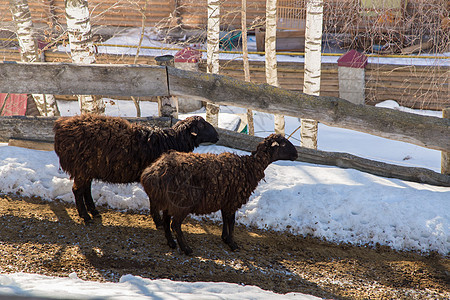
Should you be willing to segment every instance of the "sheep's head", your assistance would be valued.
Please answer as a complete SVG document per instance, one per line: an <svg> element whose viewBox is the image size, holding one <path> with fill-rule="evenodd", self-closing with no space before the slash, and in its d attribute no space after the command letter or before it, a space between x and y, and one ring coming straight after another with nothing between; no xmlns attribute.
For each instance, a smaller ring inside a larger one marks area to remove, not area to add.
<svg viewBox="0 0 450 300"><path fill-rule="evenodd" d="M293 144L283 136L279 134L272 134L265 138L264 141L259 144L256 151L253 151L252 154L257 155L257 153L266 153L270 156L270 161L273 162L279 160L292 160L292 161L296 160L298 156L297 151Z"/></svg>
<svg viewBox="0 0 450 300"><path fill-rule="evenodd" d="M217 131L211 124L205 121L202 117L198 116L192 116L178 122L174 125L173 130L185 130L189 132L193 138L196 145L203 143L215 143L219 140Z"/></svg>

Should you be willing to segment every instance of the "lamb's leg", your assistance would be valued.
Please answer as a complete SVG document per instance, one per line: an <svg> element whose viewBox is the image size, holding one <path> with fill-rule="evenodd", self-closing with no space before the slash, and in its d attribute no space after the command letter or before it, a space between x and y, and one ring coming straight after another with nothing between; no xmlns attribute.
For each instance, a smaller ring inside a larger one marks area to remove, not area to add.
<svg viewBox="0 0 450 300"><path fill-rule="evenodd" d="M92 181L88 181L84 188L84 199L86 207L93 217L97 217L101 218L101 216L95 206L92 196L91 191L91 187Z"/></svg>
<svg viewBox="0 0 450 300"><path fill-rule="evenodd" d="M77 209L79 216L83 219L86 224L91 220L91 218L87 212L84 200L84 185L81 183L76 179L74 179L74 183L72 189L75 199L75 201Z"/></svg>
<svg viewBox="0 0 450 300"><path fill-rule="evenodd" d="M163 221L162 221L166 239L170 248L175 249L177 245L173 238L170 227L171 216L169 215L168 215L167 211L164 211L163 214Z"/></svg>
<svg viewBox="0 0 450 300"><path fill-rule="evenodd" d="M223 210L220 212L222 213L223 225L222 240L229 246L232 251L239 249L239 247L235 242L233 236L234 232L235 220L235 215L234 211L233 213L226 212Z"/></svg>
<svg viewBox="0 0 450 300"><path fill-rule="evenodd" d="M184 216L173 216L172 222L171 225L172 230L174 231L179 245L181 250L187 255L191 255L193 251L187 244L182 231L181 230L181 226L182 222L186 216L187 215L182 215Z"/></svg>
<svg viewBox="0 0 450 300"><path fill-rule="evenodd" d="M163 227L163 221L161 219L160 213L158 209L155 208L151 201L150 202L150 213L152 217L156 227L159 228Z"/></svg>

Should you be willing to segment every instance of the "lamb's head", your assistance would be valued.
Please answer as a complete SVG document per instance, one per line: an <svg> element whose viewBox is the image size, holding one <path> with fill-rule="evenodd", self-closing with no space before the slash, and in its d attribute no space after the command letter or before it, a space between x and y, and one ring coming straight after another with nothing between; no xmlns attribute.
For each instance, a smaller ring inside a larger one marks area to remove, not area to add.
<svg viewBox="0 0 450 300"><path fill-rule="evenodd" d="M198 116L192 116L178 122L172 128L176 131L188 131L192 136L194 140L195 145L197 146L202 143L215 143L219 140L217 131L211 124L205 121L202 117Z"/></svg>
<svg viewBox="0 0 450 300"><path fill-rule="evenodd" d="M292 161L296 160L298 156L297 151L293 144L283 136L279 134L272 134L265 138L258 146L256 150L252 152L252 154L263 153L267 153L270 158L270 163L278 160L292 160Z"/></svg>

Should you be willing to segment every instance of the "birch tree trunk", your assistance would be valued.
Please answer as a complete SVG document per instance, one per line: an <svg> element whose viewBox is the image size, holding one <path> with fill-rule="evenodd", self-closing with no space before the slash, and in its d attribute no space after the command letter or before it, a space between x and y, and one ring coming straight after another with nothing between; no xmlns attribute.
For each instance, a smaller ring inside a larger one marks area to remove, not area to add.
<svg viewBox="0 0 450 300"><path fill-rule="evenodd" d="M271 85L279 87L277 72L276 44L277 16L277 0L266 0L266 21L265 44L265 62L266 82ZM284 136L285 132L285 123L284 116L275 114L274 116L275 132Z"/></svg>
<svg viewBox="0 0 450 300"><path fill-rule="evenodd" d="M65 0L65 8L67 24L67 30L69 35L69 39L72 61L77 64L90 64L95 63L95 50L92 39L92 35L90 22L90 18L87 0ZM97 96L87 95L78 95L78 99L81 113L89 113L104 114L105 110L105 106L102 99Z"/></svg>
<svg viewBox="0 0 450 300"><path fill-rule="evenodd" d="M208 7L207 40L207 73L219 74L219 50L220 28L220 0L208 0ZM207 103L206 108L206 121L210 123L217 128L218 122L219 106L213 104Z"/></svg>
<svg viewBox="0 0 450 300"><path fill-rule="evenodd" d="M323 23L323 0L308 0L307 3L306 22L305 41L305 68L303 92L310 95L314 95L318 96L320 92L321 62L322 25ZM301 146L313 149L317 149L317 142L318 124L317 120L303 119L301 121Z"/></svg>
<svg viewBox="0 0 450 300"><path fill-rule="evenodd" d="M441 154L441 173L443 174L450 175L450 152L443 151ZM450 119L450 107L446 107L448 108L444 108L442 112L442 117L445 118Z"/></svg>
<svg viewBox="0 0 450 300"><path fill-rule="evenodd" d="M142 44L145 32L146 13L147 9L148 0L145 0L143 9L139 9L142 15L141 24L141 32L137 49L133 64L136 64L139 57L140 51ZM138 97L131 96L131 98L135 106L136 110L136 115L137 117L141 117L140 101L140 98Z"/></svg>
<svg viewBox="0 0 450 300"><path fill-rule="evenodd" d="M243 59L244 73L244 80L250 82L250 77L249 62L248 56L247 33L247 16L246 18L247 9L246 11L247 2L246 0L242 0L241 16L242 40ZM247 109L247 126L249 135L254 135L254 128L253 113L251 109Z"/></svg>
<svg viewBox="0 0 450 300"><path fill-rule="evenodd" d="M21 51L21 60L24 62L37 62L41 61L38 51L37 41L35 40L33 32L33 25L29 9L28 0L10 0L10 8L16 28L16 33L19 43ZM38 110L41 116L58 116L60 115L54 95L32 94L33 98L36 104Z"/></svg>

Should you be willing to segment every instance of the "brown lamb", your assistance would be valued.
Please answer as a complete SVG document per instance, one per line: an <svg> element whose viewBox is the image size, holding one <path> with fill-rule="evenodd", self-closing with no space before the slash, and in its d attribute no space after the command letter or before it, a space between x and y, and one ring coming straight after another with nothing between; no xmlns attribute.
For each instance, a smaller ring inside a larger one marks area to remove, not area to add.
<svg viewBox="0 0 450 300"><path fill-rule="evenodd" d="M296 149L288 140L280 135L272 134L259 144L256 150L251 155L241 156L232 153L212 154L184 153L170 151L164 154L151 165L142 173L141 182L154 207L159 211L163 210L163 225L167 242L171 248L176 248L176 243L172 237L171 228L174 232L181 250L188 255L192 253L192 249L188 246L181 230L181 225L187 214L207 214L221 210L223 223L222 239L233 251L239 248L233 239L233 235L235 220L235 212L248 201L250 196L257 186L260 180L264 178L264 170L273 162L279 160L295 160L298 156Z"/></svg>
<svg viewBox="0 0 450 300"><path fill-rule="evenodd" d="M142 171L163 153L171 149L183 152L190 152L201 143L214 143L218 141L218 134L214 127L199 116L190 117L177 123L171 128L164 128L150 127L139 124L133 124L119 117L113 117L90 114L84 114L78 116L58 118L54 123L55 140L54 147L56 153L59 157L61 168L68 173L74 181L72 190L74 195L77 209L80 216L86 223L90 221L89 211L93 217L100 216L93 201L91 193L91 184L94 179L110 183L126 183L139 182ZM150 209L155 225L160 226L162 222L159 213L151 205Z"/></svg>

